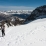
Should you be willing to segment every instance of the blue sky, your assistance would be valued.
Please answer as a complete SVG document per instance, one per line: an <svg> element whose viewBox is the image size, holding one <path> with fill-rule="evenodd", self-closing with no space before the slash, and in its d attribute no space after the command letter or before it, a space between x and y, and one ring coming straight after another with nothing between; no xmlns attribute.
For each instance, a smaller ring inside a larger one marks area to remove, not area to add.
<svg viewBox="0 0 46 46"><path fill-rule="evenodd" d="M46 5L46 0L0 0L0 10L30 10L34 9L39 6L44 5Z"/></svg>

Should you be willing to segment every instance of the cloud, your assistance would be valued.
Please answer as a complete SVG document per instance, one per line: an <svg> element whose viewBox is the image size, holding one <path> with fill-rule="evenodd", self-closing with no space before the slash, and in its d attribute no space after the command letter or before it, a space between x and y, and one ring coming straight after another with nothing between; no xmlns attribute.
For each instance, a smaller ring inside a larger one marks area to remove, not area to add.
<svg viewBox="0 0 46 46"><path fill-rule="evenodd" d="M0 6L0 10L33 10L34 8L35 7L31 7L21 6Z"/></svg>

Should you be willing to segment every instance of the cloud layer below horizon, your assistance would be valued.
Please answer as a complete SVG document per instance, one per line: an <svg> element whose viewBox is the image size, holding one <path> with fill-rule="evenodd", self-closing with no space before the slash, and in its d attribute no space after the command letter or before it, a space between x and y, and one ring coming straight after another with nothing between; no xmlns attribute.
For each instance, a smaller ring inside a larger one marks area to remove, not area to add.
<svg viewBox="0 0 46 46"><path fill-rule="evenodd" d="M31 10L36 9L34 7L30 7L22 6L0 6L0 10Z"/></svg>

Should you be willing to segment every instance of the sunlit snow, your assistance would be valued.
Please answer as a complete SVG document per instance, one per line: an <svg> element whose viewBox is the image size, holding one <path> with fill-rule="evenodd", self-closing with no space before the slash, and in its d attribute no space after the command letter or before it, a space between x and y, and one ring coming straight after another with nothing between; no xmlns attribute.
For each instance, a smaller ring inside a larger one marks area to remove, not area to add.
<svg viewBox="0 0 46 46"><path fill-rule="evenodd" d="M13 26L7 27L6 24L4 25L6 26L5 31L6 35L3 37L1 37L1 29L0 32L0 46L46 46L46 19L40 19L36 20L27 24L23 25Z"/></svg>

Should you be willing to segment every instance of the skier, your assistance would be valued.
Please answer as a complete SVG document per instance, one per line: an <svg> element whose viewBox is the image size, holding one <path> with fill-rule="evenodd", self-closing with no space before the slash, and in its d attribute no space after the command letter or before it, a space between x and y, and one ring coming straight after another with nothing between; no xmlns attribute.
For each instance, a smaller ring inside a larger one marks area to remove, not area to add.
<svg viewBox="0 0 46 46"><path fill-rule="evenodd" d="M5 36L5 26L3 26L5 25L1 26L2 36L2 37Z"/></svg>

